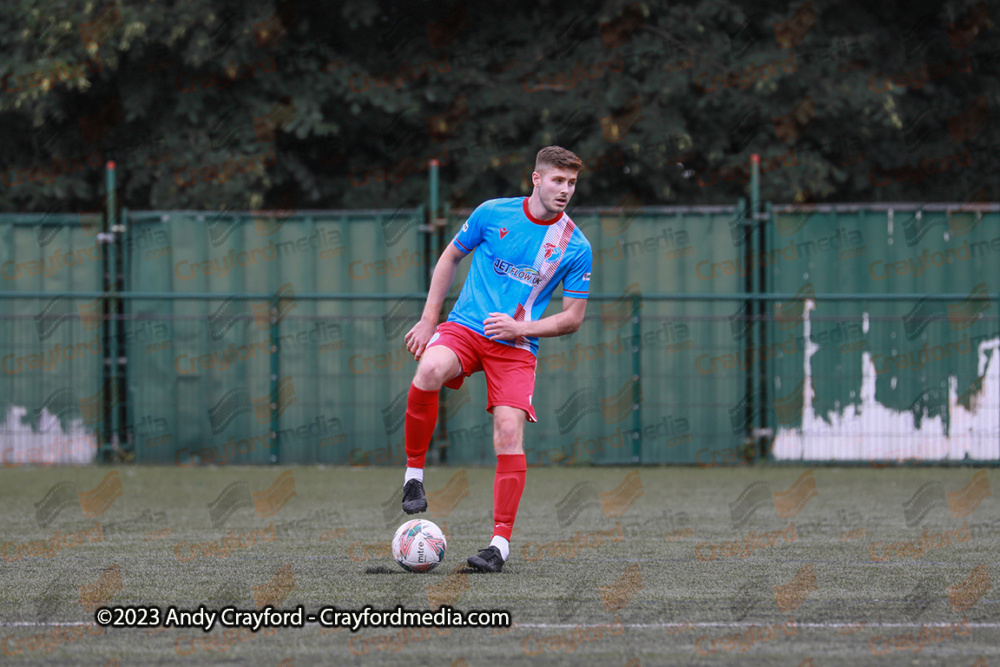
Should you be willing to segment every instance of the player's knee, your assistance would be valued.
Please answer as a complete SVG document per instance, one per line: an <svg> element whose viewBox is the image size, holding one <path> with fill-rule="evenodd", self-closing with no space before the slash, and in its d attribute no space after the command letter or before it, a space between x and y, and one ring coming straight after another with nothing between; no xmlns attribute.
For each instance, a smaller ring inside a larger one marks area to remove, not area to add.
<svg viewBox="0 0 1000 667"><path fill-rule="evenodd" d="M442 387L445 380L443 371L438 364L427 361L422 361L418 366L413 382L418 388L429 391L438 390Z"/></svg>
<svg viewBox="0 0 1000 667"><path fill-rule="evenodd" d="M446 356L433 355L424 357L419 364L413 381L419 388L427 390L439 390L448 380L456 375L457 371L453 362Z"/></svg>
<svg viewBox="0 0 1000 667"><path fill-rule="evenodd" d="M522 448L522 433L518 423L511 421L503 421L496 424L494 430L494 443L496 454L518 454L523 453Z"/></svg>

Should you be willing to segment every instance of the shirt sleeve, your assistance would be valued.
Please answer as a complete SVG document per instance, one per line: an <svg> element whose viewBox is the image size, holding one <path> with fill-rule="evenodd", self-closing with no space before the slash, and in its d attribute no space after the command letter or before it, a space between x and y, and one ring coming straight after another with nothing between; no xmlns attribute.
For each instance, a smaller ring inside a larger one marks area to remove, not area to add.
<svg viewBox="0 0 1000 667"><path fill-rule="evenodd" d="M563 297L586 299L588 297L592 264L592 252L588 243L572 262L570 269L563 281Z"/></svg>
<svg viewBox="0 0 1000 667"><path fill-rule="evenodd" d="M453 240L453 244L464 253L468 253L475 249L478 244L482 242L489 212L488 203L483 203L475 209L455 236Z"/></svg>

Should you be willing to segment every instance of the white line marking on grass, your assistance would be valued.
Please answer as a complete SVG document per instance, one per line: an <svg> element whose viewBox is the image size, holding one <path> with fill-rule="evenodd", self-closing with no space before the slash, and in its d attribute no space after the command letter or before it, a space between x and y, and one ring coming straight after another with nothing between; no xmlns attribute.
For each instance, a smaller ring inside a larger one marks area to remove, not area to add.
<svg viewBox="0 0 1000 667"><path fill-rule="evenodd" d="M759 623L713 622L699 622L697 623L621 624L624 628L647 629L659 629L689 627L760 627ZM517 623L517 628L562 629L607 627L609 623L593 624L539 624ZM869 623L865 629L876 628L892 628L896 627L907 628L913 627L918 628L925 626L932 627L948 627L953 626L954 622L926 623ZM837 629L858 624L853 622L837 623L814 623L796 622L796 627L805 628L822 628ZM1000 623L980 623L968 622L968 628L1000 628ZM851 633L857 634L860 630Z"/></svg>
<svg viewBox="0 0 1000 667"><path fill-rule="evenodd" d="M27 621L23 622L0 622L0 627L45 627L68 626L79 626L96 625L96 623L92 621L88 622L73 622L69 621L65 622L34 622Z"/></svg>
<svg viewBox="0 0 1000 667"><path fill-rule="evenodd" d="M667 623L639 624L623 623L621 627L638 629L695 628L761 627L758 623L718 622L699 622L695 623ZM879 623L867 622L865 627L850 634L857 634L864 630L875 628L920 628L924 626L933 627L946 627L953 626L955 622L915 623ZM574 624L517 623L517 628L544 629L562 629L607 627L608 623ZM38 622L24 621L22 622L0 622L0 627L49 627L94 625L94 622ZM831 623L816 623L796 622L796 627L809 628L837 629L856 626L857 622ZM1000 628L1000 623L985 623L969 622L967 627L996 629Z"/></svg>

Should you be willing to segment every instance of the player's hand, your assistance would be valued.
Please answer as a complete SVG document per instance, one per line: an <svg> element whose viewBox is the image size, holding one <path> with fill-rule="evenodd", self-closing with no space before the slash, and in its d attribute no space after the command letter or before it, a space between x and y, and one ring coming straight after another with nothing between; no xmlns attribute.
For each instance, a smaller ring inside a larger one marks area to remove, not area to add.
<svg viewBox="0 0 1000 667"><path fill-rule="evenodd" d="M524 323L516 321L510 316L504 313L491 312L488 318L484 320L485 335L492 340L514 340L522 336L522 328Z"/></svg>
<svg viewBox="0 0 1000 667"><path fill-rule="evenodd" d="M414 357L416 361L419 361L430 339L433 335L436 329L436 325L429 321L422 319L405 335L406 348Z"/></svg>

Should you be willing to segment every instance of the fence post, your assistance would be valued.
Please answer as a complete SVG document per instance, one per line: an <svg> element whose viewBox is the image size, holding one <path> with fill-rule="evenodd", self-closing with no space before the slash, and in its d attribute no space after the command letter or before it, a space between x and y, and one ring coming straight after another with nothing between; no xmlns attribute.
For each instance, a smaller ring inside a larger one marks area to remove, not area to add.
<svg viewBox="0 0 1000 667"><path fill-rule="evenodd" d="M642 461L642 442L641 438L642 420L641 410L642 400L641 375L641 319L639 314L642 304L640 295L633 294L631 298L632 304L632 340L633 346L632 353L633 365L632 427L633 451L632 462L640 465Z"/></svg>
<svg viewBox="0 0 1000 667"><path fill-rule="evenodd" d="M755 301L756 329L756 339L759 351L765 349L767 344L767 311L771 306L770 302L766 302L760 298L765 291L765 276L766 268L762 259L767 250L764 231L765 225L761 215L760 188L760 154L752 154L751 159L751 217L756 239L755 249L758 257L758 268L756 278L753 282ZM766 423L765 413L767 409L767 364L762 355L756 363L756 376L755 388L757 392L756 407L753 423L750 424L750 435L754 444L754 459L759 458L763 453L761 442L761 435Z"/></svg>
<svg viewBox="0 0 1000 667"><path fill-rule="evenodd" d="M122 397L118 383L119 354L117 336L118 321L114 316L117 310L117 269L115 240L117 203L114 161L107 161L106 166L106 185L104 228L98 236L98 243L102 245L104 262L103 291L104 297L98 306L102 320L103 345L102 420L103 437L99 439L99 458L105 462L113 461L119 442L119 430L117 402Z"/></svg>
<svg viewBox="0 0 1000 667"><path fill-rule="evenodd" d="M775 433L771 420L772 406L769 397L768 379L774 377L774 355L769 355L767 360L761 362L761 401L759 438L761 445L757 455L765 460L771 460L771 447ZM759 224L759 235L761 252L769 252L771 242L768 235L769 223L772 219L773 213L771 202L767 202ZM760 270L760 279L759 288L761 293L766 294L773 292L773 276L769 274L773 271L773 261L767 267L762 264ZM762 346L767 344L769 323L767 319L761 319L762 335ZM772 308L774 302L768 301Z"/></svg>
<svg viewBox="0 0 1000 667"><path fill-rule="evenodd" d="M426 290L429 292L433 272L438 258L446 247L444 235L448 217L440 213L440 200L439 160L431 159L428 164L429 180L427 222L427 236L425 240ZM428 455L434 449L438 449L438 462L446 465L449 451L449 437L446 417L449 407L448 400L449 392L441 392L439 398L437 426L428 449Z"/></svg>
<svg viewBox="0 0 1000 667"><path fill-rule="evenodd" d="M276 293L269 310L270 318L270 329L269 333L271 349L270 362L270 386L269 397L270 419L270 439L269 458L272 465L278 464L280 452L280 414L281 402L280 389L281 381L279 340L280 336L280 321L279 314L283 312L280 288Z"/></svg>
<svg viewBox="0 0 1000 667"><path fill-rule="evenodd" d="M425 274L426 288L429 292L430 283L436 257L437 248L435 248L437 237L437 229L439 214L439 161L433 158L428 164L429 181L427 222L428 228L428 242L425 246L426 250L425 264L426 268Z"/></svg>
<svg viewBox="0 0 1000 667"><path fill-rule="evenodd" d="M117 262L120 279L116 282L117 296L117 312L119 316L119 349L120 349L118 378L120 394L118 399L120 446L131 462L135 460L135 432L134 423L131 429L129 416L132 406L130 400L128 379L129 367L128 326L134 326L134 321L129 319L132 312L132 301L121 296L130 291L130 278L132 241L130 237L129 214L127 208L123 207L118 215L117 234L116 238Z"/></svg>
<svg viewBox="0 0 1000 667"><path fill-rule="evenodd" d="M747 448L752 442L751 436L756 407L757 395L754 389L754 372L753 349L757 303L752 299L753 285L753 274L748 268L752 266L753 246L753 226L755 222L752 205L742 198L739 201L740 212L739 216L742 220L742 243L744 250L744 265L746 269L743 280L743 292L746 296L743 302L743 312L747 322L744 331L744 356L746 363L744 382L744 394L746 398L744 406L743 435L743 450L745 459Z"/></svg>

